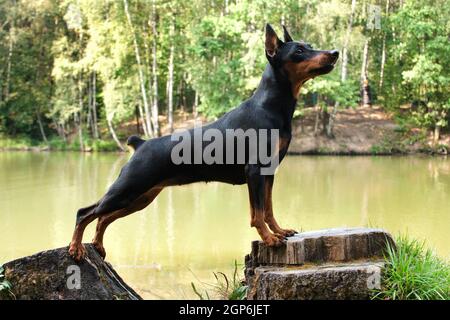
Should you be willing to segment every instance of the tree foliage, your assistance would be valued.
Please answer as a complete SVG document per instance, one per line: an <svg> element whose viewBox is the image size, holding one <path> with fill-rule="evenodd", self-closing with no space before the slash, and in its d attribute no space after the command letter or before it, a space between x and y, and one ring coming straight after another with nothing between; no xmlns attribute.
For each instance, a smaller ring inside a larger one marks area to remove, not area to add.
<svg viewBox="0 0 450 320"><path fill-rule="evenodd" d="M191 1L129 0L129 20L122 0L42 0L38 1L4 0L0 4L0 133L7 136L23 135L39 140L57 136L64 140L98 139L95 133L98 127L102 138L113 137L117 128L138 118L141 128L145 125L144 95L149 105L148 116L154 119L147 125L154 126L161 120L155 113L166 116L168 100L173 101L175 111L191 112L195 110L214 120L237 105L254 92L266 62L263 45L263 30L265 23L271 22L279 32L281 24L287 25L296 40L304 39L316 48L342 50L347 32L352 0L289 0L281 2L262 0ZM450 8L446 0L402 1L383 0L378 3L382 9L381 30L367 28L368 10L365 3L356 3L348 45L348 69L346 79L342 83L339 64L333 73L308 83L302 92L318 94L323 107L347 108L359 104L360 78L364 43L368 40L369 45L367 72L375 102L394 112L399 112L402 105L414 105L406 115L417 125L429 128L448 128L450 113L449 76L450 48L448 41ZM136 48L139 54L142 77L136 58ZM301 109L306 103L302 97L298 104ZM124 137L119 129L117 144Z"/></svg>

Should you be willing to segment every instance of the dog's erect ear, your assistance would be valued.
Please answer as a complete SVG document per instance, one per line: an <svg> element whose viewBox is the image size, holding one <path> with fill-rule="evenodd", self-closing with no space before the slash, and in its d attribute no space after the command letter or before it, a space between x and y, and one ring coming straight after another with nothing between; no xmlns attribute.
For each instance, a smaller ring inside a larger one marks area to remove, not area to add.
<svg viewBox="0 0 450 320"><path fill-rule="evenodd" d="M274 30L273 29L270 25L271 24L266 24L265 35L265 49L266 53L269 58L273 58L276 54L279 48L283 43L278 37Z"/></svg>
<svg viewBox="0 0 450 320"><path fill-rule="evenodd" d="M292 42L293 40L288 31L286 27L283 24L284 37L284 41L287 42Z"/></svg>

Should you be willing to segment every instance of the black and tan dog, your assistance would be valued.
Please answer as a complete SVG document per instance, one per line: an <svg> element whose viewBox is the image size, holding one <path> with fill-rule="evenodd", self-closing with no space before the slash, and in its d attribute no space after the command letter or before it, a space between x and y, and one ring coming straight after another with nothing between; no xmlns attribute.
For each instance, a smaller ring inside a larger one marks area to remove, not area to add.
<svg viewBox="0 0 450 320"><path fill-rule="evenodd" d="M75 229L69 250L70 255L77 261L83 258L85 252L82 242L83 232L88 224L98 218L95 236L93 240L94 245L102 256L106 255L103 245L104 232L108 225L117 219L128 215L146 207L157 197L164 187L199 182L217 181L232 184L247 184L249 194L251 213L251 226L256 228L263 241L270 246L276 246L282 244L285 238L294 234L294 230L281 228L275 220L272 210L272 190L274 175L265 175L261 173L262 165L260 161L253 163L248 162L249 143L244 144L247 153L245 163L175 164L171 156L172 151L177 142L168 136L145 141L135 137L130 137L128 144L134 148L135 152L107 193L95 204L78 210ZM271 26L266 25L265 52L268 62L260 83L253 96L239 106L216 121L201 128L195 128L188 131L191 136L195 136L196 130L216 129L224 134L229 129L279 130L279 137L276 150L279 161L283 159L287 152L291 138L291 122L301 86L308 80L331 71L339 55L338 51L324 51L314 50L309 44L293 41L284 26L284 42L278 38ZM202 142L200 153L209 142ZM231 151L224 147L223 153Z"/></svg>

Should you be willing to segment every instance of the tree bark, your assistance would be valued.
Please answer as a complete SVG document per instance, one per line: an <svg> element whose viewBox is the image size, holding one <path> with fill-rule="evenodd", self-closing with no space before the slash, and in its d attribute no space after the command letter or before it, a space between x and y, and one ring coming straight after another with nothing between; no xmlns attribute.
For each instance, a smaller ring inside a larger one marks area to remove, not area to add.
<svg viewBox="0 0 450 320"><path fill-rule="evenodd" d="M132 35L136 61L138 66L138 72L140 84L141 93L144 106L146 122L145 123L147 129L151 129L151 118L150 111L145 88L145 79L142 67L141 58L137 38L132 21L127 0L123 0L124 4L125 11ZM150 134L152 130L145 130ZM149 137L153 137L152 133Z"/></svg>
<svg viewBox="0 0 450 320"><path fill-rule="evenodd" d="M39 109L36 113L37 113L37 118L40 131L42 138L45 143L45 144L49 145L48 140L45 133L42 122L40 114L40 113Z"/></svg>
<svg viewBox="0 0 450 320"><path fill-rule="evenodd" d="M173 89L174 67L174 40L173 42L174 26L172 21L172 23L170 33L170 39L171 43L169 60L168 73L168 84L167 88L168 104L168 121L169 127L171 134L173 131Z"/></svg>
<svg viewBox="0 0 450 320"><path fill-rule="evenodd" d="M367 79L368 58L369 46L369 39L366 39L364 45L362 62L361 69L361 73L360 78L362 83L365 79Z"/></svg>
<svg viewBox="0 0 450 320"><path fill-rule="evenodd" d="M83 115L82 111L83 111L82 86L82 75L80 70L80 73L78 77L78 96L79 112L78 117L79 115L78 122L78 130L80 147L80 151L84 151L83 131L82 126L83 121L82 120Z"/></svg>
<svg viewBox="0 0 450 320"><path fill-rule="evenodd" d="M157 19L156 14L156 7L155 0L152 0L152 17L151 21L152 33L152 62L153 84L153 103L152 108L153 128L153 132L154 136L160 136L159 119L158 96L158 87L157 64L157 48L156 39L157 35L156 20Z"/></svg>
<svg viewBox="0 0 450 320"><path fill-rule="evenodd" d="M142 126L144 133L145 136L150 136L148 130L147 126L145 124L144 113L141 102L140 100L138 103L138 106L140 117L142 121Z"/></svg>
<svg viewBox="0 0 450 320"><path fill-rule="evenodd" d="M137 135L140 135L140 123L139 119L140 119L139 109L137 105L135 107L135 115L136 127L136 131Z"/></svg>
<svg viewBox="0 0 450 320"><path fill-rule="evenodd" d="M0 299L35 300L138 300L142 299L133 289L126 284L108 262L102 259L92 244L85 244L87 258L77 264L69 255L67 247L40 252L36 254L5 263L4 265L6 279L13 285L9 296L0 291Z"/></svg>
<svg viewBox="0 0 450 320"><path fill-rule="evenodd" d="M441 127L439 125L435 125L433 136L433 145L435 145L436 146L440 138L440 131Z"/></svg>
<svg viewBox="0 0 450 320"><path fill-rule="evenodd" d="M107 122L108 128L114 141L115 141L118 147L121 151L125 151L124 147L123 146L117 136L113 127L112 121L112 117L107 115Z"/></svg>
<svg viewBox="0 0 450 320"><path fill-rule="evenodd" d="M198 108L199 98L198 91L195 91L194 102L193 106L193 110L194 118L197 118L198 114Z"/></svg>
<svg viewBox="0 0 450 320"><path fill-rule="evenodd" d="M368 67L368 63L369 43L369 39L367 38L364 45L362 64L361 71L361 85L360 83L361 89L361 102L362 106L371 106L371 101L370 90L369 81L367 73Z"/></svg>
<svg viewBox="0 0 450 320"><path fill-rule="evenodd" d="M315 137L318 133L320 118L321 108L319 104L319 95L317 98L317 103L315 107L316 113L315 118L314 131L314 135Z"/></svg>
<svg viewBox="0 0 450 320"><path fill-rule="evenodd" d="M352 0L351 11L347 27L342 53L341 76L341 82L345 82L347 78L348 54L348 47L351 35L353 24L354 17L356 6L356 0ZM334 127L334 121L336 117L337 111L339 107L339 102L336 101L334 105L333 109L328 122L326 126L326 133L327 137L332 138L334 137L333 129Z"/></svg>
<svg viewBox="0 0 450 320"><path fill-rule="evenodd" d="M98 140L100 136L99 135L97 119L97 115L96 98L96 72L94 71L92 75L92 107L93 125L94 138Z"/></svg>
<svg viewBox="0 0 450 320"><path fill-rule="evenodd" d="M342 82L346 81L347 77L348 55L348 47L350 39L353 26L353 23L356 6L356 0L352 0L351 9L351 11L348 23L344 42L342 54L341 76L341 80Z"/></svg>
<svg viewBox="0 0 450 320"><path fill-rule="evenodd" d="M86 128L90 130L92 138L94 136L93 131L93 125L92 106L92 74L89 75L89 76L87 88L88 96L88 102L87 111L88 109L86 120Z"/></svg>
<svg viewBox="0 0 450 320"><path fill-rule="evenodd" d="M12 63L12 59L14 47L15 27L15 19L17 7L16 6L16 1L14 0L13 2L14 12L13 17L11 20L11 24L9 32L9 38L8 53L7 57L6 78L5 91L4 95L5 99L8 99L10 91L11 73Z"/></svg>
<svg viewBox="0 0 450 320"><path fill-rule="evenodd" d="M381 64L380 68L380 72L379 89L381 89L383 85L384 77L384 73L386 58L386 33L384 33L383 38L382 49ZM389 14L389 12L390 0L387 0L386 5L386 18Z"/></svg>

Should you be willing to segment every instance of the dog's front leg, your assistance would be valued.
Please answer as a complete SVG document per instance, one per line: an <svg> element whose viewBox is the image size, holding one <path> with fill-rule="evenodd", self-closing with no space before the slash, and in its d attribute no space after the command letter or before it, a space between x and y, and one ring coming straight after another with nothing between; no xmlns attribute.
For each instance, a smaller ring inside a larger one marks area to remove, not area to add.
<svg viewBox="0 0 450 320"><path fill-rule="evenodd" d="M265 185L267 176L261 175L259 166L255 165L248 165L246 169L246 176L250 202L251 226L256 228L259 235L266 245L271 246L281 246L284 240L284 236L280 234L272 234L265 223L265 207L266 189Z"/></svg>
<svg viewBox="0 0 450 320"><path fill-rule="evenodd" d="M272 199L272 192L274 179L274 175L266 175L265 178L265 212L264 219L267 224L272 231L276 234L280 234L286 237L293 236L297 231L290 229L284 229L279 226L273 214Z"/></svg>

